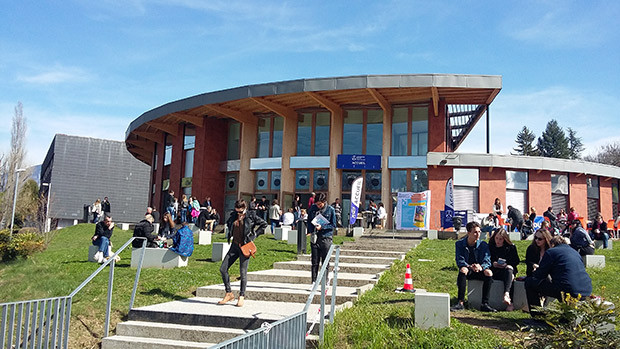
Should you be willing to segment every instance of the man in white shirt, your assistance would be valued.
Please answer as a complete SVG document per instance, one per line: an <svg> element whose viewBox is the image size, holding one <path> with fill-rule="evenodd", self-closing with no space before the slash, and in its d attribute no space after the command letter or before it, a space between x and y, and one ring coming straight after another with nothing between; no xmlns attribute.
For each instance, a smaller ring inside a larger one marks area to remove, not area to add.
<svg viewBox="0 0 620 349"><path fill-rule="evenodd" d="M287 212L283 214L282 219L282 225L285 226L292 226L294 222L295 218L293 212L293 208L289 208Z"/></svg>

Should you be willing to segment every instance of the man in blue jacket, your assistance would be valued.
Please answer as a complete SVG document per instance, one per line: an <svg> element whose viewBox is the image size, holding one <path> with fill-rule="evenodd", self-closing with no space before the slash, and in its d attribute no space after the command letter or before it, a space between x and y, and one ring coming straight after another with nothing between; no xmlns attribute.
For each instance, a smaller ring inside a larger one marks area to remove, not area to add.
<svg viewBox="0 0 620 349"><path fill-rule="evenodd" d="M311 260L312 265L311 269L312 283L316 281L320 265L324 264L332 244L333 231L336 227L336 216L334 208L327 204L327 199L325 193L320 193L316 195L314 204L310 208L308 214L308 235L311 235ZM315 217L320 214L325 218L325 222L317 224L313 223Z"/></svg>
<svg viewBox="0 0 620 349"><path fill-rule="evenodd" d="M590 296L592 289L591 279L586 271L581 257L578 252L568 245L563 237L559 236L554 236L550 242L550 248L545 253L538 267L531 276L526 278L525 283L526 293L531 316L537 315L536 311L531 308L541 306L540 296L549 296L563 301L562 293L569 294L574 297L585 297ZM547 277L551 276L551 280Z"/></svg>
<svg viewBox="0 0 620 349"><path fill-rule="evenodd" d="M491 270L491 259L489 249L486 242L479 240L481 231L480 226L477 222L471 221L466 226L467 236L459 240L455 244L455 254L456 262L459 272L457 279L458 295L458 303L451 308L452 311L464 310L464 299L466 288L466 281L469 279L477 279L483 281L482 300L480 310L487 312L496 312L497 310L491 307L488 303L493 274Z"/></svg>

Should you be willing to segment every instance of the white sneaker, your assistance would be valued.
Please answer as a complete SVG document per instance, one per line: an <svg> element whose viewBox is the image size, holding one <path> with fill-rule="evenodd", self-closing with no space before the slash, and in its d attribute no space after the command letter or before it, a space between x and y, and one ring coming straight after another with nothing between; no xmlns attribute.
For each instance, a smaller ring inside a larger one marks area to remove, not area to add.
<svg viewBox="0 0 620 349"><path fill-rule="evenodd" d="M102 252L99 252L99 256L97 261L98 261L99 264L103 263L105 259Z"/></svg>
<svg viewBox="0 0 620 349"><path fill-rule="evenodd" d="M93 258L95 262L99 262L99 259L102 254L102 252L98 251L94 254Z"/></svg>

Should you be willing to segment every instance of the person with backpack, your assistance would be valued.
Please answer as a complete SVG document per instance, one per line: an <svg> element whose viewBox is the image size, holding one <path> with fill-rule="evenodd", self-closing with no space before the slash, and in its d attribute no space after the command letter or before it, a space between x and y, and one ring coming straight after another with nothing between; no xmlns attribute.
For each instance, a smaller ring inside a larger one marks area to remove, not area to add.
<svg viewBox="0 0 620 349"><path fill-rule="evenodd" d="M173 242L173 246L168 249L182 256L188 257L192 255L194 248L194 242L193 233L185 222L183 225L176 233L172 238Z"/></svg>

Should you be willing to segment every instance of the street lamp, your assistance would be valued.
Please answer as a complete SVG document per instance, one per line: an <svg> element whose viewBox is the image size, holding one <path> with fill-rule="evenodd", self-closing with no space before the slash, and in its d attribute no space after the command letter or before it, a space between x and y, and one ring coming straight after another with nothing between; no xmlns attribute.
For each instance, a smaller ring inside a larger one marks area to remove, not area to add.
<svg viewBox="0 0 620 349"><path fill-rule="evenodd" d="M42 183L42 186L46 186L48 187L47 198L45 215L46 221L45 231L46 233L50 231L51 229L51 218L49 214L49 209L51 194L51 182L47 183Z"/></svg>
<svg viewBox="0 0 620 349"><path fill-rule="evenodd" d="M27 169L17 169L16 167L15 172L15 186L14 195L13 206L11 224L10 232L10 236L12 236L14 224L14 220L16 204L18 190L19 182L19 172L23 172Z"/></svg>

